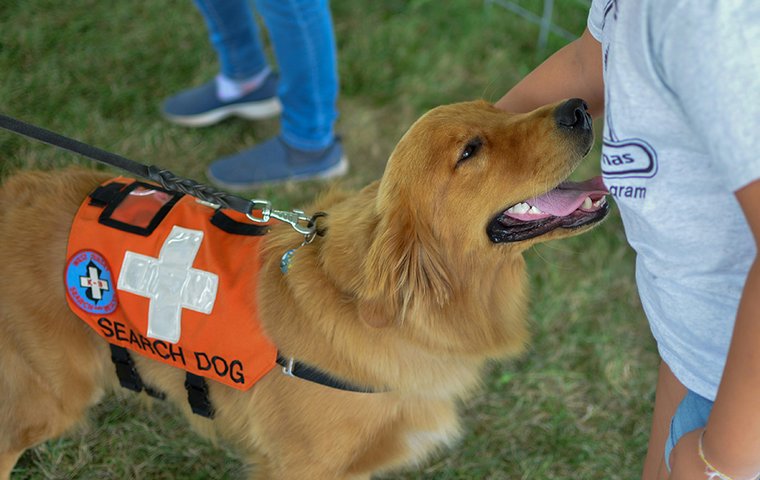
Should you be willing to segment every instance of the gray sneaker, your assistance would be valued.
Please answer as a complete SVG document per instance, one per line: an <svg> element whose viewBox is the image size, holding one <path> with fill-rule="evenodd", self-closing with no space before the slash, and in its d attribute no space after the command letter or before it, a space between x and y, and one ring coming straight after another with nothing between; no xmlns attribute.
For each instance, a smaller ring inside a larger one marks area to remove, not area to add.
<svg viewBox="0 0 760 480"><path fill-rule="evenodd" d="M325 179L345 174L348 169L348 161L344 154L340 139L336 138L330 146L318 151L303 151L289 146L278 136L231 156L220 159L211 164L207 171L207 175L210 181L218 186L231 191L247 191L264 185L292 181L315 179Z"/></svg>
<svg viewBox="0 0 760 480"><path fill-rule="evenodd" d="M278 115L281 111L281 105L277 96L278 76L272 72L264 81L260 87L245 95L235 100L226 102L222 101L218 98L215 80L210 81L198 87L183 91L165 100L162 106L162 113L170 121L184 126L199 127L211 125L218 122L231 115L236 115L244 118L257 120L269 118Z"/></svg>

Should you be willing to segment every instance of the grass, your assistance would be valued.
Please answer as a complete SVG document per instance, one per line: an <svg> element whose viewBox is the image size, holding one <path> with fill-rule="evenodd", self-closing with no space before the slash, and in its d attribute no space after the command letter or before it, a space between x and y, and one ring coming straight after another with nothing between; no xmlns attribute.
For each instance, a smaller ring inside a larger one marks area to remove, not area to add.
<svg viewBox="0 0 760 480"><path fill-rule="evenodd" d="M496 363L489 368L481 394L462 407L467 432L456 448L441 454L414 471L385 478L418 479L637 479L647 440L658 357L638 301L633 276L633 255L625 243L620 219L616 212L604 225L588 235L538 247L527 253L533 294L531 314L533 341L529 351L519 359ZM227 121L216 127L196 130L176 127L160 119L159 102L171 93L214 76L217 66L200 17L188 1L121 2L29 0L15 2L0 0L0 111L134 159L167 167L178 174L204 181L205 167L214 159L276 134L277 122ZM409 124L427 109L438 104L482 97L494 101L536 64L537 27L496 6L486 10L480 0L404 0L332 0L338 45L341 88L339 129L353 166L344 183L356 188L381 175L388 154ZM195 436L166 404L147 411L133 396L112 396L92 412L90 422L64 438L48 442L24 454L13 474L16 479L238 479L245 470L233 452ZM0 177L18 168L51 168L87 160L0 131ZM282 208L303 206L324 186L316 182L250 191ZM575 2L558 2L554 17L568 30L581 32L586 14ZM579 177L598 173L597 150L579 170ZM552 37L549 49L558 49L563 42ZM521 4L534 9L540 2L524 0Z"/></svg>

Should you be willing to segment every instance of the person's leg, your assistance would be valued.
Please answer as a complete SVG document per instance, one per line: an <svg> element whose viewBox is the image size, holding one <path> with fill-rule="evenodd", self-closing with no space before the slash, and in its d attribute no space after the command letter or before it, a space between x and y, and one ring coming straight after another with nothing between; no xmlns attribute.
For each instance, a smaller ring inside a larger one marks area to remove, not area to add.
<svg viewBox="0 0 760 480"><path fill-rule="evenodd" d="M162 106L163 115L172 122L187 126L205 126L213 124L231 115L254 119L263 119L279 114L281 110L279 101L276 97L277 77L271 72L264 53L257 24L246 0L195 0L196 6L202 14L208 29L209 37L218 55L221 73L213 80L195 88L183 91L167 99Z"/></svg>
<svg viewBox="0 0 760 480"><path fill-rule="evenodd" d="M263 18L274 48L280 72L279 94L283 107L280 135L249 149L214 162L208 169L208 177L214 183L229 190L244 191L269 183L331 177L344 174L348 167L340 139L335 136L334 125L338 115L337 108L338 83L335 41L328 0L256 0L256 7Z"/></svg>
<svg viewBox="0 0 760 480"><path fill-rule="evenodd" d="M247 0L195 0L196 5L202 14L208 28L209 38L217 53L220 63L221 73L231 80L244 81L256 75L268 67L257 26Z"/></svg>
<svg viewBox="0 0 760 480"><path fill-rule="evenodd" d="M256 0L255 4L266 25L279 67L280 79L279 96L283 106L281 134L286 144L301 150L319 150L328 147L334 140L334 124L338 115L337 109L338 83L336 46L328 0Z"/></svg>
<svg viewBox="0 0 760 480"><path fill-rule="evenodd" d="M642 480L655 480L659 478L658 473L661 464L664 460L664 452L670 429L671 420L687 391L674 375L665 362L661 362L659 371L650 437L642 474Z"/></svg>

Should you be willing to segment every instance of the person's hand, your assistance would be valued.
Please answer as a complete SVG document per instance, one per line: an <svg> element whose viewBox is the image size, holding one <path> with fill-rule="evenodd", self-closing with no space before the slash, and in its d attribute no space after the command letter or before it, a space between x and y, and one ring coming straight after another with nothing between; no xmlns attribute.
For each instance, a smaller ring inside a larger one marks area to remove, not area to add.
<svg viewBox="0 0 760 480"><path fill-rule="evenodd" d="M705 473L705 465L698 453L700 435L703 429L697 429L686 434L680 438L678 442L672 450L670 459L671 473L667 480L700 480L710 478Z"/></svg>

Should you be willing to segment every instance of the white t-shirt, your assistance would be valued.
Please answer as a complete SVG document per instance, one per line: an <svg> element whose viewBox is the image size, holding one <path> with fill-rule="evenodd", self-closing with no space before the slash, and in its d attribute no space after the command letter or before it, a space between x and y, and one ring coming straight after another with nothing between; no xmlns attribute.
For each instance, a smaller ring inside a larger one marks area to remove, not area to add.
<svg viewBox="0 0 760 480"><path fill-rule="evenodd" d="M738 305L749 267L756 255L755 242L733 192L760 178L760 0L594 0L588 20L589 31L602 45L606 91L602 166L603 178L621 212L628 240L637 253L636 275L640 296L661 356L684 386L709 399L715 398L725 362Z"/></svg>

